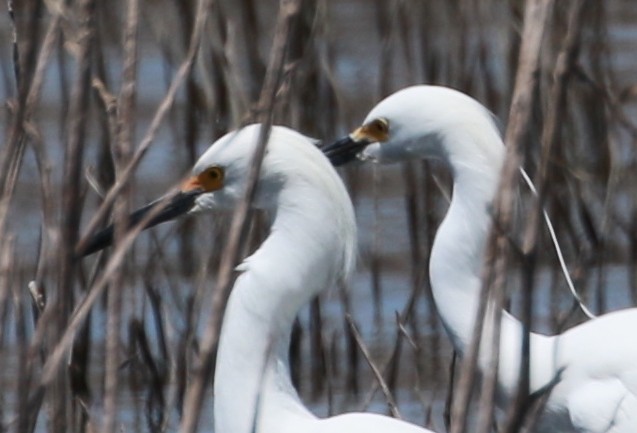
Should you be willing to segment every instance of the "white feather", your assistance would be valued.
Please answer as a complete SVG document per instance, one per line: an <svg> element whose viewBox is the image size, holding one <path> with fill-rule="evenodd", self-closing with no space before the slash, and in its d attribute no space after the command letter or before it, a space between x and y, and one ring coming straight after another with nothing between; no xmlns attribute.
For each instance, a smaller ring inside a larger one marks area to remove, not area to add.
<svg viewBox="0 0 637 433"><path fill-rule="evenodd" d="M449 210L437 233L431 255L430 272L435 301L446 328L456 348L463 353L471 340L477 313L481 281L480 272L484 257L485 242L492 222L488 209L495 195L506 149L489 112L475 100L455 90L436 86L416 86L399 91L379 103L368 115L366 123L376 118L385 118L389 124L389 140L369 146L361 154L362 159L385 162L424 158L441 158L449 165L454 177L453 196ZM605 315L573 328L557 337L531 333L531 392L547 387L561 371L560 379L553 389L536 431L562 433L637 433L637 340L633 337L637 326L637 308ZM498 383L503 405L513 397L519 378L521 354L522 328L518 320L505 312L501 324ZM488 345L483 341L479 366L483 369L487 366Z"/></svg>
<svg viewBox="0 0 637 433"><path fill-rule="evenodd" d="M341 433L428 433L425 429L384 416L369 414L348 414L322 420L315 417L303 405L291 383L287 358L290 331L296 314L311 298L349 272L353 265L356 242L356 229L353 209L345 188L332 166L311 141L290 129L273 126L259 179L255 206L270 210L274 216L269 235L257 251L239 266L241 274L236 280L225 312L216 364L214 390L215 431L219 433ZM195 175L211 166L222 166L225 171L224 187L218 191L200 196L195 211L211 210L233 206L243 195L246 174L258 139L259 125L251 125L221 138L207 150L194 167Z"/></svg>

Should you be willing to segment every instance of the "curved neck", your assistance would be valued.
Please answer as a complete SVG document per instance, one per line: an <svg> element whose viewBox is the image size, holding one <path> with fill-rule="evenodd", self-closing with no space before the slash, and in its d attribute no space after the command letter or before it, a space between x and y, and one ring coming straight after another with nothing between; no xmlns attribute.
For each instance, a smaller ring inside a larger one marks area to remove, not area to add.
<svg viewBox="0 0 637 433"><path fill-rule="evenodd" d="M220 338L214 382L215 398L214 405L215 431L239 433L281 431L281 425L292 417L309 419L313 416L305 409L291 383L288 364L288 350L291 327L299 309L334 280L338 271L333 258L341 255L338 246L342 243L326 215L332 208L326 205L323 211L315 209L317 203L303 200L288 201L282 195L278 201L278 211L271 228L271 233L259 249L237 268L243 272L237 279L227 306Z"/></svg>
<svg viewBox="0 0 637 433"><path fill-rule="evenodd" d="M430 271L433 293L439 313L456 349L463 353L470 343L478 308L481 283L481 269L483 262L486 242L492 222L489 212L489 206L496 192L500 163L496 160L475 158L467 163L457 159L452 154L447 158L452 170L454 180L451 204L445 217L437 232L431 254Z"/></svg>
<svg viewBox="0 0 637 433"><path fill-rule="evenodd" d="M437 233L431 255L430 270L433 294L439 313L456 349L461 353L465 352L471 342L479 305L481 289L481 275L485 252L485 245L493 222L489 208L495 196L505 153L504 145L495 130L489 134L477 136L447 137L447 140L457 140L454 144L447 142L447 160L451 167L454 180L452 200L447 214ZM499 368L498 375L500 389L506 396L515 392L519 377L521 348L523 331L520 321L503 311L500 332ZM546 358L550 355L550 338L537 334L531 334L531 388L535 391L551 381L553 369ZM481 370L487 368L490 350L487 346L488 333L483 333L479 366ZM493 304L488 304L488 310L493 311Z"/></svg>

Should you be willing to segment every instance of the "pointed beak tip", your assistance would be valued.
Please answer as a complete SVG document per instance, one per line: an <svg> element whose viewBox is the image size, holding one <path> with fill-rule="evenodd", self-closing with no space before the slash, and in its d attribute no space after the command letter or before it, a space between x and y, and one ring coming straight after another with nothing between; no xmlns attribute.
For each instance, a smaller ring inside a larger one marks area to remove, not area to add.
<svg viewBox="0 0 637 433"><path fill-rule="evenodd" d="M196 205L196 198L205 192L203 188L195 188L178 192L170 197L165 197L155 201L135 211L128 217L127 226L127 231L138 225L142 225L142 230L150 228L167 221L173 220L191 211ZM113 244L114 236L114 227L112 224L97 232L89 238L81 240L76 247L75 256L79 258L88 256Z"/></svg>
<svg viewBox="0 0 637 433"><path fill-rule="evenodd" d="M325 155L335 167L344 165L357 159L360 152L369 144L369 140L356 140L349 135L338 140L331 144L325 146L321 149Z"/></svg>

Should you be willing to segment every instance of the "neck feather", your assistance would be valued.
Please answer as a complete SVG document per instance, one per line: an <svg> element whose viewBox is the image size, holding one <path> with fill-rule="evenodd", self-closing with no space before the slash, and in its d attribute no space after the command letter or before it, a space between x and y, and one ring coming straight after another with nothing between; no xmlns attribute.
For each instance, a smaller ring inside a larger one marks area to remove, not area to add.
<svg viewBox="0 0 637 433"><path fill-rule="evenodd" d="M481 285L481 275L485 252L485 246L492 223L492 218L489 209L497 190L505 149L496 130L480 135L447 137L447 160L452 169L454 181L453 196L448 212L437 233L431 255L430 272L434 298L445 327L456 349L461 353L465 352L471 341L477 314ZM518 382L520 367L520 353L523 329L520 322L508 313L502 313L499 359L499 387L505 396L512 395ZM542 367L550 353L550 338L531 333L531 388L536 391L551 380L554 369ZM487 367L490 350L483 336L479 365L482 370ZM494 311L491 303L489 309Z"/></svg>
<svg viewBox="0 0 637 433"><path fill-rule="evenodd" d="M322 200L314 193L311 200L299 199L299 194L282 194L278 201L278 209L269 235L260 248L238 268L243 272L238 278L228 303L221 335L215 375L215 431L252 432L255 424L259 432L279 431L290 418L309 419L313 418L301 402L291 383L288 364L288 350L291 327L298 311L323 289L333 283L343 268L343 235L334 226L333 205Z"/></svg>

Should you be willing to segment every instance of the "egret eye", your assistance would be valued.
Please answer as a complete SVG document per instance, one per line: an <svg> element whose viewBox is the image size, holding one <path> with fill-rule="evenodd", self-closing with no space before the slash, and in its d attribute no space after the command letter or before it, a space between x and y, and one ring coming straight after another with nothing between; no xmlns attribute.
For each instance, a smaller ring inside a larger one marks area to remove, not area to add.
<svg viewBox="0 0 637 433"><path fill-rule="evenodd" d="M209 167L197 176L199 184L208 192L217 190L223 187L224 179L224 171L223 167L216 166Z"/></svg>
<svg viewBox="0 0 637 433"><path fill-rule="evenodd" d="M384 118L377 118L367 123L357 130L354 134L359 136L361 139L365 139L372 142L383 142L389 140L389 122Z"/></svg>
<svg viewBox="0 0 637 433"><path fill-rule="evenodd" d="M383 118L379 118L373 121L373 126L379 134L383 134L384 135L388 134L389 130L389 125L387 120Z"/></svg>
<svg viewBox="0 0 637 433"><path fill-rule="evenodd" d="M209 177L213 180L217 180L221 178L223 174L221 168L219 167L212 167L207 170L207 172Z"/></svg>

